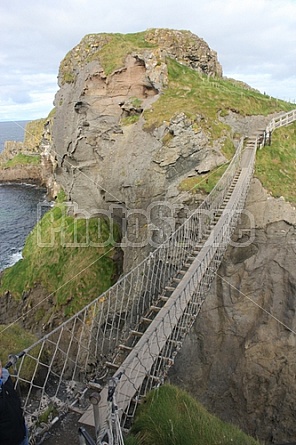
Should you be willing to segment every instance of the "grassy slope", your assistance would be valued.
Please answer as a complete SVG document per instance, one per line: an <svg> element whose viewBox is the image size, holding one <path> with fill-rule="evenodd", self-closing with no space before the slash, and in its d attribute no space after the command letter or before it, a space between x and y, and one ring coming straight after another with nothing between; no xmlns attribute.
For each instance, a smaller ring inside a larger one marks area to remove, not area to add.
<svg viewBox="0 0 296 445"><path fill-rule="evenodd" d="M26 125L24 139L24 145L27 151L37 151L38 153L38 148L41 140L44 129L44 126L47 120L48 119L43 119L33 120Z"/></svg>
<svg viewBox="0 0 296 445"><path fill-rule="evenodd" d="M126 445L225 445L235 444L236 445L259 445L259 442L248 436L232 425L223 422L216 417L208 413L197 400L194 399L185 392L176 387L169 385L165 385L151 392L150 392L145 403L138 409L130 435L126 439Z"/></svg>
<svg viewBox="0 0 296 445"><path fill-rule="evenodd" d="M168 61L170 84L158 101L153 104L153 114L150 110L145 112L146 124L147 129L155 128L165 121L169 121L174 114L183 111L192 121L196 132L204 130L212 141L224 137L224 146L222 150L227 159L231 159L235 148L229 136L229 129L226 125L219 121L217 117L219 113L226 115L231 110L241 115L266 115L281 111L288 111L294 108L293 104L278 100L249 89L231 80L215 78L208 78L172 60ZM186 179L180 183L180 190L201 191L208 193L219 179L225 170L225 165L208 174Z"/></svg>
<svg viewBox="0 0 296 445"><path fill-rule="evenodd" d="M257 158L255 171L255 175L262 183L265 188L275 197L283 196L287 200L296 205L296 127L296 122L287 126L275 130L272 136L272 142L271 147L267 146L257 152Z"/></svg>
<svg viewBox="0 0 296 445"><path fill-rule="evenodd" d="M5 163L2 167L5 168L11 168L19 166L34 165L39 165L40 163L40 155L25 155L21 153L19 153L10 160Z"/></svg>
<svg viewBox="0 0 296 445"><path fill-rule="evenodd" d="M76 66L80 66L95 60L99 59L106 75L110 74L123 66L126 55L140 49L154 47L149 42L145 41L145 32L140 32L138 33L123 34L117 33L111 33L91 34L84 37L79 45L79 55L75 52L73 55L73 50L69 51L61 63L60 68L60 78L62 84L74 82L76 74Z"/></svg>
<svg viewBox="0 0 296 445"><path fill-rule="evenodd" d="M115 264L113 260L114 251L113 244L119 239L115 229L110 237L111 229L106 221L95 218L88 220L78 219L68 216L64 204L59 204L49 211L36 226L28 237L23 252L23 259L10 268L6 269L1 279L0 294L9 291L15 298L20 299L23 293L33 287L36 283L40 283L53 298L53 311L63 311L65 316L72 315L105 290L111 286L115 271ZM45 314L39 313L40 318Z"/></svg>
<svg viewBox="0 0 296 445"><path fill-rule="evenodd" d="M161 96L159 100L154 103L152 110L145 111L146 127L156 127L160 125L165 121L169 121L176 113L181 111L185 113L194 123L195 130L203 129L207 130L213 139L219 138L228 127L218 120L218 113L226 114L231 110L242 115L266 115L278 111L287 111L293 109L293 105L286 102L275 99L244 87L231 80L218 78L208 77L197 72L175 61L168 59L169 85ZM196 121L197 116L202 118Z"/></svg>
<svg viewBox="0 0 296 445"><path fill-rule="evenodd" d="M16 324L7 329L6 329L5 325L0 325L1 338L0 347L0 359L2 359L2 365L4 366L6 361L8 361L8 352L19 352L28 347L37 340L35 336L30 333L26 333Z"/></svg>
<svg viewBox="0 0 296 445"><path fill-rule="evenodd" d="M254 176L260 180L264 188L275 198L282 197L293 204L296 204L296 190L295 186L296 182L296 122L288 126L277 129L273 133L271 146L266 146L257 151ZM225 164L206 174L186 179L182 181L179 187L181 191L187 190L193 193L200 192L205 193L209 193L223 174L226 169L227 165Z"/></svg>

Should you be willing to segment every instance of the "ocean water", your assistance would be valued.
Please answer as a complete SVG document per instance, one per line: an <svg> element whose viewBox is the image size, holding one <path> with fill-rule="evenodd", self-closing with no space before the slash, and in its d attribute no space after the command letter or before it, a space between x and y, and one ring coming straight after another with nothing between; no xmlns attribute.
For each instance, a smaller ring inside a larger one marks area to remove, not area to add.
<svg viewBox="0 0 296 445"><path fill-rule="evenodd" d="M17 261L22 258L22 250L26 238L37 222L40 208L45 209L45 189L34 186L23 184L0 184L0 271L13 264ZM22 121L20 122L0 122L0 152L3 150L5 141L9 140L22 141L24 137L24 130L25 126L28 121Z"/></svg>
<svg viewBox="0 0 296 445"><path fill-rule="evenodd" d="M13 122L0 122L0 154L3 150L5 141L23 141L24 137L25 129L26 124L30 121L17 121Z"/></svg>

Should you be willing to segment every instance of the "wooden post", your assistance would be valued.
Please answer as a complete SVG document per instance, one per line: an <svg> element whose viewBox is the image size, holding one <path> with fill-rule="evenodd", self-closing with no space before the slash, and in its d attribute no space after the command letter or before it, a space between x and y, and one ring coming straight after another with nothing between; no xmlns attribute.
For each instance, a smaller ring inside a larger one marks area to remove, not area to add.
<svg viewBox="0 0 296 445"><path fill-rule="evenodd" d="M100 421L99 404L100 400L101 402L101 397L99 393L95 392L93 392L90 396L90 401L93 406L93 410L95 427L95 435L97 439L99 433L100 427Z"/></svg>

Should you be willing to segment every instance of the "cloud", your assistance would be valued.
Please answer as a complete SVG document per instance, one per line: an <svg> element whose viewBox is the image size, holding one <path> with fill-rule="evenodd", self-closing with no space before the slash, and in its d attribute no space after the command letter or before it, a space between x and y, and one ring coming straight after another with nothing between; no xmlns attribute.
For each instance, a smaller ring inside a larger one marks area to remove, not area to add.
<svg viewBox="0 0 296 445"><path fill-rule="evenodd" d="M48 2L9 0L2 0L0 6L0 32L1 36L0 59L0 121L14 113L14 119L31 119L40 110L40 117L50 111L57 87L57 77L59 64L68 51L77 44L87 33L114 32L129 33L141 31L153 27L160 27L189 30L201 37L216 51L225 75L249 82L252 86L277 97L296 99L295 91L296 0L246 0L242 2L238 0L184 0L180 3L176 0L136 0L110 0L106 2L95 0L52 0Z"/></svg>
<svg viewBox="0 0 296 445"><path fill-rule="evenodd" d="M57 84L53 80L53 76L49 74L44 74L40 73L34 74L24 74L15 70L10 76L1 75L0 88L0 121L10 120L35 119L47 116L52 109L54 96L57 90Z"/></svg>

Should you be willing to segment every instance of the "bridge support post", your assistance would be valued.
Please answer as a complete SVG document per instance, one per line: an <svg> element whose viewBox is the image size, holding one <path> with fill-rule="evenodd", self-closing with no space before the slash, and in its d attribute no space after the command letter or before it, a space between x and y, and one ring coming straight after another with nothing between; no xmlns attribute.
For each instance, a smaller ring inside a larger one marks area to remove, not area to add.
<svg viewBox="0 0 296 445"><path fill-rule="evenodd" d="M90 401L93 406L93 410L95 427L95 437L97 438L99 434L100 426L100 421L99 404L101 397L98 392L93 392L90 396Z"/></svg>

